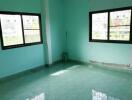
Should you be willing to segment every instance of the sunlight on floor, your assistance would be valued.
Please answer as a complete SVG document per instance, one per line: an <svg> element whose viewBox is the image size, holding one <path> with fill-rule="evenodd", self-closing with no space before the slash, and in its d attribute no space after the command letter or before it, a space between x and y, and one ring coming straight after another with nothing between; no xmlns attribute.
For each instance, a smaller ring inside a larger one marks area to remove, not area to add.
<svg viewBox="0 0 132 100"><path fill-rule="evenodd" d="M63 74L69 70L63 70L56 72L50 75L53 76L58 76L62 74Z"/></svg>
<svg viewBox="0 0 132 100"><path fill-rule="evenodd" d="M71 67L70 67L65 70L62 70L54 73L49 76L58 76L63 74L69 71L78 67L79 67L79 65L75 65Z"/></svg>
<svg viewBox="0 0 132 100"><path fill-rule="evenodd" d="M71 70L76 68L80 66L81 65L75 65L66 69Z"/></svg>

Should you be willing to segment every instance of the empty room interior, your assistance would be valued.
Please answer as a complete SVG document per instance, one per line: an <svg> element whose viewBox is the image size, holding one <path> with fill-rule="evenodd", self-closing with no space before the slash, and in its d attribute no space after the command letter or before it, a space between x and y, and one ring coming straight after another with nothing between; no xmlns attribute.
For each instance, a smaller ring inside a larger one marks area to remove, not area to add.
<svg viewBox="0 0 132 100"><path fill-rule="evenodd" d="M0 0L0 100L132 100L132 0Z"/></svg>

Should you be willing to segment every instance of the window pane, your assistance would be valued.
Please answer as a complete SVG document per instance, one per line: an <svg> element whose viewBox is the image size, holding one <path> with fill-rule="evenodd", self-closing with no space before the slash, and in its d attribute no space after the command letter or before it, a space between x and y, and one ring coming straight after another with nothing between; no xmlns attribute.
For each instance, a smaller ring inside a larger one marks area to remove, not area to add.
<svg viewBox="0 0 132 100"><path fill-rule="evenodd" d="M23 16L23 21L24 29L39 29L39 17L37 16L33 16L29 15L31 16L27 15L23 15L22 18Z"/></svg>
<svg viewBox="0 0 132 100"><path fill-rule="evenodd" d="M3 38L4 46L8 46L12 45L23 44L22 27L21 29L21 19L20 15L14 15L0 14L1 23L2 29L2 34Z"/></svg>
<svg viewBox="0 0 132 100"><path fill-rule="evenodd" d="M40 34L40 30L25 30L24 33L25 38L25 42L28 43L41 42Z"/></svg>
<svg viewBox="0 0 132 100"><path fill-rule="evenodd" d="M92 14L92 39L96 39L107 40L107 33L108 19L108 13L99 13L95 14Z"/></svg>
<svg viewBox="0 0 132 100"><path fill-rule="evenodd" d="M130 25L130 21L131 17L130 19L131 15L131 10L122 10L124 11L119 11L111 12L110 15L110 26L114 26L125 25Z"/></svg>
<svg viewBox="0 0 132 100"><path fill-rule="evenodd" d="M110 40L121 40L128 41L130 37L130 26L120 26L118 27L110 27Z"/></svg>

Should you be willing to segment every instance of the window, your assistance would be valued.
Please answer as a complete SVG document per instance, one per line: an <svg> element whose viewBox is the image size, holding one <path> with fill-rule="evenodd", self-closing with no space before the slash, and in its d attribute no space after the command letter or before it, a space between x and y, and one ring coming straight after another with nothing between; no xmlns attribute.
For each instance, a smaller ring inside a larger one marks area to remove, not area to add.
<svg viewBox="0 0 132 100"><path fill-rule="evenodd" d="M21 27L22 23L21 25L21 19L20 15L11 15L7 14L9 15L5 14L0 14L1 24L2 32L3 42L4 46L9 46L14 45L23 44L22 26Z"/></svg>
<svg viewBox="0 0 132 100"><path fill-rule="evenodd" d="M92 26L92 30L93 34L92 35L92 39L98 39L107 40L107 32L108 20L107 22L108 18L108 13L99 13L97 14L93 14L92 17L92 22L93 22Z"/></svg>
<svg viewBox="0 0 132 100"><path fill-rule="evenodd" d="M124 11L120 11L110 12L110 40L120 40L129 41L130 37L130 24L131 14L131 10L122 10Z"/></svg>
<svg viewBox="0 0 132 100"><path fill-rule="evenodd" d="M90 30L89 41L94 42L110 42L115 43L113 42L118 43L132 43L131 34L132 23L131 22L131 13L132 11L130 7L126 7L128 8L122 8L107 10L102 11L98 11L90 12Z"/></svg>
<svg viewBox="0 0 132 100"><path fill-rule="evenodd" d="M25 15L21 16L23 17L23 24L24 28L25 42L27 43L40 42L41 40L40 33L39 18L38 16L34 16Z"/></svg>
<svg viewBox="0 0 132 100"><path fill-rule="evenodd" d="M41 27L40 20L40 14L34 14L24 13L4 12L0 12L0 19L1 33L1 37L2 49L6 49L19 47L31 45L36 44L42 43Z"/></svg>

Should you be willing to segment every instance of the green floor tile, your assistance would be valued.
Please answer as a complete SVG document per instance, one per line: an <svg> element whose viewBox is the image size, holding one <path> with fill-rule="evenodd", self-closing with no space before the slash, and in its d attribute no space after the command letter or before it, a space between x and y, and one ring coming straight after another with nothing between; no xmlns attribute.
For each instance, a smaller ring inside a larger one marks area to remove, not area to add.
<svg viewBox="0 0 132 100"><path fill-rule="evenodd" d="M13 79L12 80L0 83L0 100L132 100L132 74L130 73L119 71L110 70L104 69L95 65L81 65L73 63L69 63L65 64L58 64L48 68L45 68L36 72L33 72L29 74Z"/></svg>

